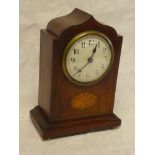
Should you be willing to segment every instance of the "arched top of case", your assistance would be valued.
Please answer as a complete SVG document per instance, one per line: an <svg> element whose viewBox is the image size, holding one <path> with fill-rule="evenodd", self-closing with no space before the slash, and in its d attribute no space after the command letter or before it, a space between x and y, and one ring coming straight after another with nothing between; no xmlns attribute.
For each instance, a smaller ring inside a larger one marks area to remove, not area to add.
<svg viewBox="0 0 155 155"><path fill-rule="evenodd" d="M97 26L102 27L111 31L112 34L113 32L113 35L117 37L117 33L114 28L113 28L102 23L102 24L95 20L93 16L79 9L75 8L71 13L61 17L56 18L50 21L47 26L47 30L51 31L53 33L58 36L61 36L63 32L72 27L73 27L84 24L88 22L92 22Z"/></svg>

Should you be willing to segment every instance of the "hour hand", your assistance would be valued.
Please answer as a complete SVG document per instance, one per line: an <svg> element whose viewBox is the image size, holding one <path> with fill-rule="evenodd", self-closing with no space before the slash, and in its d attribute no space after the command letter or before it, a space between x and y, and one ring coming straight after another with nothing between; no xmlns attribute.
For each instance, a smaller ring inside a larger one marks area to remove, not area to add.
<svg viewBox="0 0 155 155"><path fill-rule="evenodd" d="M96 51L97 45L96 43L96 45L92 52L92 56L89 58L93 58L94 55Z"/></svg>
<svg viewBox="0 0 155 155"><path fill-rule="evenodd" d="M97 45L97 43L94 49L93 48L93 53L97 52L96 51Z"/></svg>

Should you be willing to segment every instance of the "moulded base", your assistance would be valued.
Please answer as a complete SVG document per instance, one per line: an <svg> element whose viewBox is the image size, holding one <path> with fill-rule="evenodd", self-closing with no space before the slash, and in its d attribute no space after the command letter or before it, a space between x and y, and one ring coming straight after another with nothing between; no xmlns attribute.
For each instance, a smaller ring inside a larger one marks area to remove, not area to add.
<svg viewBox="0 0 155 155"><path fill-rule="evenodd" d="M74 119L70 120L57 121L53 122L48 121L47 117L44 114L42 110L39 106L36 106L35 108L30 111L30 116L35 126L42 138L43 139L57 138L59 137L68 136L72 135L85 133L89 132L105 130L114 128L121 125L121 120L114 114L108 114L97 116L93 116L85 118Z"/></svg>

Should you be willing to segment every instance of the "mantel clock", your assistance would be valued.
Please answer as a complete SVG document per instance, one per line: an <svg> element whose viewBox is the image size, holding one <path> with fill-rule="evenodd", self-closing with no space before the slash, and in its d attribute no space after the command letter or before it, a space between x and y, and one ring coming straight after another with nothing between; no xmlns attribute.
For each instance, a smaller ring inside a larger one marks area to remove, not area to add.
<svg viewBox="0 0 155 155"><path fill-rule="evenodd" d="M48 23L47 28L41 30L40 43L40 59L39 82L39 90L38 105L30 111L31 118L38 131L43 139L54 138L71 135L114 128L120 125L121 121L113 112L115 92L122 41L122 36L118 35L115 29L109 26L102 24L97 21L90 14L75 8L71 13L65 16L53 19Z"/></svg>

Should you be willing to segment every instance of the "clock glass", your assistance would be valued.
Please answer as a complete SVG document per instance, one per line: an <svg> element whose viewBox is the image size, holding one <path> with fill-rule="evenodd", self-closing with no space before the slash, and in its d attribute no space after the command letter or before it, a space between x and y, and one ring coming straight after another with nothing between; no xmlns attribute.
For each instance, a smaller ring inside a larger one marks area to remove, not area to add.
<svg viewBox="0 0 155 155"><path fill-rule="evenodd" d="M99 32L95 31L88 31L81 33L73 38L68 44L66 47L63 58L63 64L64 72L69 79L70 80L75 83L80 84L90 84L95 83L102 79L106 74L109 70L112 64L113 58L114 57L113 48L111 43L109 39L103 34Z"/></svg>

